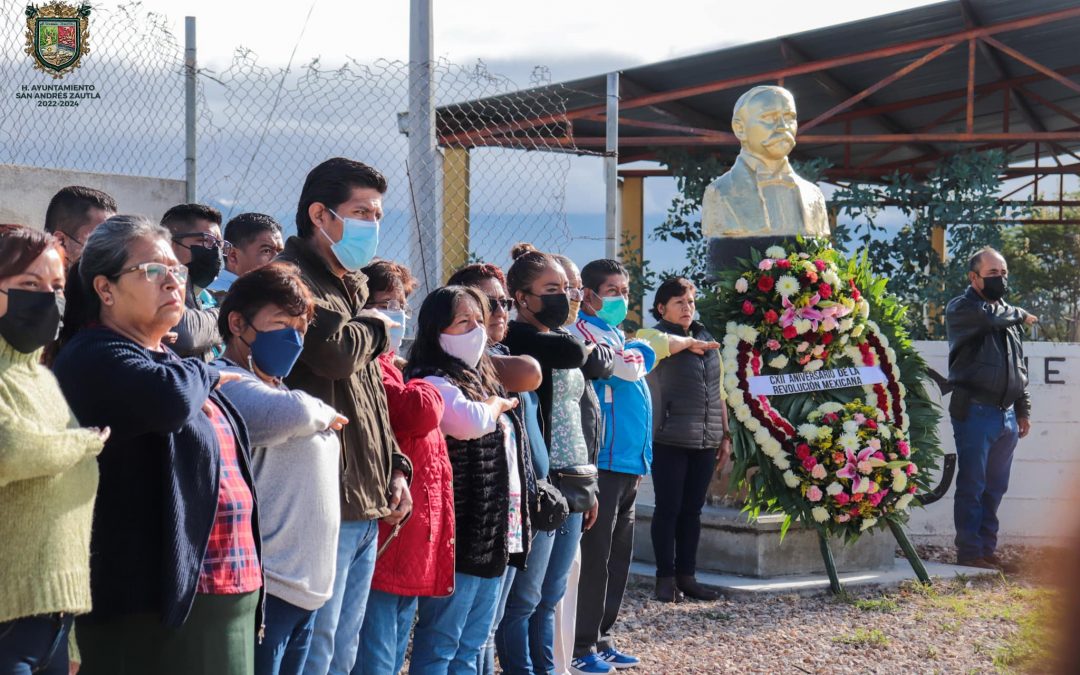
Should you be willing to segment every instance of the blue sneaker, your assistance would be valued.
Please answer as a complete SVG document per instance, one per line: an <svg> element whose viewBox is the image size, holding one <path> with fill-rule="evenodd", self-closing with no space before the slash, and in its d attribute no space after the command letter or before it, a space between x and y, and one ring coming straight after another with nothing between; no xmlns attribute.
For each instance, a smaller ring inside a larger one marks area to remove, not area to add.
<svg viewBox="0 0 1080 675"><path fill-rule="evenodd" d="M616 668L604 661L598 654L591 652L583 657L573 659L570 668L571 672L575 675L601 675L613 673Z"/></svg>
<svg viewBox="0 0 1080 675"><path fill-rule="evenodd" d="M598 653L599 658L617 670L629 669L639 665L640 661L638 658L622 653L613 647Z"/></svg>

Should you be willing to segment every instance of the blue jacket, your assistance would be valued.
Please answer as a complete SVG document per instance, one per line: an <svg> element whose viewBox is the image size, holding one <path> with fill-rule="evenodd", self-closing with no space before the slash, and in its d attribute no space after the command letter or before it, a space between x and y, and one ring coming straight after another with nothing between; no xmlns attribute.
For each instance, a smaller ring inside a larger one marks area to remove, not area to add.
<svg viewBox="0 0 1080 675"><path fill-rule="evenodd" d="M645 343L637 340L627 340L621 330L596 317L581 312L570 331L588 343L604 344L613 349L615 365L612 377L592 381L600 404L603 431L597 463L599 469L634 475L648 475L652 457L652 402L645 376L651 371L656 361L655 351Z"/></svg>

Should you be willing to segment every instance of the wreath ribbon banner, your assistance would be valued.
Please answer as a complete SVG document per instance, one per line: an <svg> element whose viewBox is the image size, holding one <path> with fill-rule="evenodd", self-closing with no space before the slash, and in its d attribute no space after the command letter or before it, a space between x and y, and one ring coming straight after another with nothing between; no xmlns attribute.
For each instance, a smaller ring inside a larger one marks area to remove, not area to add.
<svg viewBox="0 0 1080 675"><path fill-rule="evenodd" d="M755 395L775 396L816 391L823 391L886 383L886 375L880 367L851 367L817 371L809 374L801 373L791 373L765 376L757 375L750 377L748 383L750 394Z"/></svg>

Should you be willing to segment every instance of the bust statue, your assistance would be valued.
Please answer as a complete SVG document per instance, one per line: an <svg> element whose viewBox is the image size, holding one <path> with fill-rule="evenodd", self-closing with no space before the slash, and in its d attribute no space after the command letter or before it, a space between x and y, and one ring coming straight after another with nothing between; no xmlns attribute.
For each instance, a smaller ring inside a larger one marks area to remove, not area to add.
<svg viewBox="0 0 1080 675"><path fill-rule="evenodd" d="M737 101L733 112L732 129L741 144L741 150L732 168L708 186L704 194L702 210L702 232L709 241L710 265L713 270L729 265L738 257L745 257L751 247L760 249L800 234L813 237L827 237L830 233L823 194L817 186L794 173L787 158L796 143L797 118L794 98L788 90L777 86L757 86L744 93Z"/></svg>

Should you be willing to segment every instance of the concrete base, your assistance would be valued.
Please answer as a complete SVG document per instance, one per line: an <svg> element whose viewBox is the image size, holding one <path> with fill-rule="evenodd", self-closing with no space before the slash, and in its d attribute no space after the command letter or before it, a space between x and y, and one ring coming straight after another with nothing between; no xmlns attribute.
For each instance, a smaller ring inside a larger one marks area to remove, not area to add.
<svg viewBox="0 0 1080 675"><path fill-rule="evenodd" d="M753 522L748 522L747 515L737 508L706 505L702 513L702 529L698 552L698 571L737 575L745 577L771 578L780 576L825 574L816 530L794 523L782 541L779 536L784 516L766 515ZM863 535L854 545L846 546L840 538L830 542L838 572L859 572L892 569L895 560L896 542L890 533L879 531L872 535ZM650 532L654 506L638 501L635 528L635 560L655 564Z"/></svg>
<svg viewBox="0 0 1080 675"><path fill-rule="evenodd" d="M762 595L826 595L831 592L828 577L824 574L781 576L770 578L751 578L734 575L699 572L695 577L702 584L718 591L728 598L739 599L758 597ZM839 575L841 583L848 591L884 590L898 587L905 582L915 580L916 576L905 558L897 558L892 569L875 571L843 573ZM992 570L930 562L924 562L925 566L930 577L948 580L960 575L969 577L984 576L997 576L999 572ZM634 562L630 573L637 579L651 583L655 576L655 567L641 562Z"/></svg>

